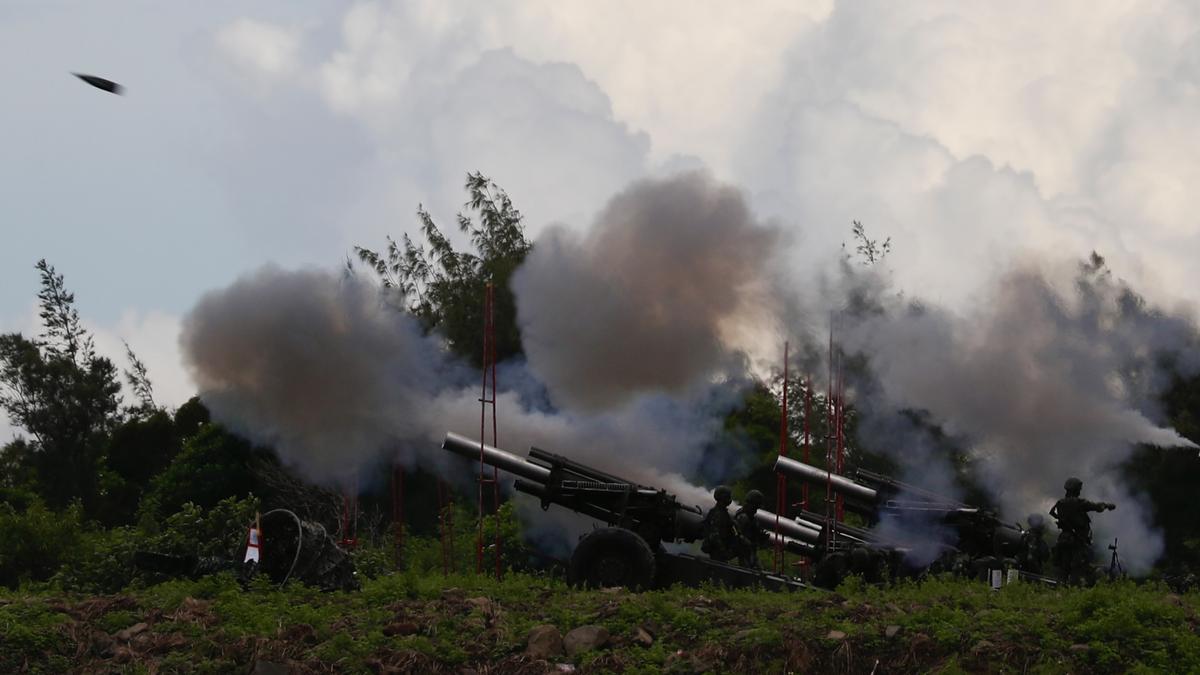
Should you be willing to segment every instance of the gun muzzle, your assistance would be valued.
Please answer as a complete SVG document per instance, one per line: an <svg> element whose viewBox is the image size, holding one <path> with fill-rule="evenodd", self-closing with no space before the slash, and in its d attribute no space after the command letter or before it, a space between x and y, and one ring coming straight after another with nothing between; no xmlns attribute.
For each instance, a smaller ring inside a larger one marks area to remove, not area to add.
<svg viewBox="0 0 1200 675"><path fill-rule="evenodd" d="M775 470L795 478L807 481L813 484L830 484L834 491L847 497L870 504L876 504L880 494L876 490L859 484L849 479L792 459L784 456L778 456L775 466Z"/></svg>
<svg viewBox="0 0 1200 675"><path fill-rule="evenodd" d="M538 484L544 484L549 480L550 470L532 463L518 456L483 443L482 452L484 463ZM479 441L453 433L447 433L442 448L455 454L476 461L480 459L481 445Z"/></svg>

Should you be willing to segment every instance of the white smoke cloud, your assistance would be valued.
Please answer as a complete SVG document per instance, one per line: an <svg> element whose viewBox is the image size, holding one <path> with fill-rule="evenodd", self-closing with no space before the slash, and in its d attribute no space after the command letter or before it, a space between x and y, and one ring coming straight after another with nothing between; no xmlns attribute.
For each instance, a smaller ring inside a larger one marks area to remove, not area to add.
<svg viewBox="0 0 1200 675"><path fill-rule="evenodd" d="M1200 113L1197 84L1200 17L1189 2L1142 5L1061 4L1035 15L981 5L948 2L892 3L839 4L817 29L797 36L778 89L760 102L758 119L741 151L737 176L753 190L764 212L785 215L804 226L809 237L804 261L820 260L843 239L850 219L862 220L880 236L891 235L897 245L894 263L902 288L959 308L992 276L1032 252L1074 257L1097 249L1139 287L1156 296L1197 298L1187 275L1198 251L1194 216L1184 187L1200 167L1200 161L1183 151L1194 131L1181 121Z"/></svg>
<svg viewBox="0 0 1200 675"><path fill-rule="evenodd" d="M1000 276L972 308L960 313L937 307L907 305L885 297L879 311L846 319L842 343L853 352L869 356L871 375L885 404L863 400L864 414L884 419L903 408L928 412L948 433L961 439L979 462L984 482L1012 519L1047 510L1067 476L1081 477L1093 498L1121 503L1116 517L1101 517L1104 532L1116 533L1130 546L1126 553L1131 570L1146 571L1161 552L1162 541L1142 500L1125 489L1120 467L1139 443L1169 448L1196 445L1147 416L1157 412L1154 398L1163 384L1155 359L1159 350L1196 354L1196 332L1191 322L1133 303L1123 288L1097 270L1082 272L1073 294L1059 291L1052 274L1028 264ZM889 425L876 419L865 428L877 436L869 441L889 451L910 472L929 472L913 460L929 456L906 445L891 447Z"/></svg>

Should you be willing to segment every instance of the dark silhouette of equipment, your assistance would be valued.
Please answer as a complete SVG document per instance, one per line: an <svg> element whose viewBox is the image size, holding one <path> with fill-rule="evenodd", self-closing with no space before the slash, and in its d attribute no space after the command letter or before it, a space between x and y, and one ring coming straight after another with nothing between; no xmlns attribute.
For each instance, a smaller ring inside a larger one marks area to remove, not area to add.
<svg viewBox="0 0 1200 675"><path fill-rule="evenodd" d="M692 585L715 581L733 587L762 587L779 590L805 588L804 584L792 578L684 553L668 552L663 544L679 542L694 542L703 537L702 510L697 506L681 503L675 495L661 489L645 486L533 447L526 459L463 436L451 433L444 438L443 449L473 461L479 461L517 476L514 489L540 499L543 509L556 505L588 516L608 525L586 534L576 546L569 563L568 579L572 584L589 587L621 586L633 589L661 588L677 583ZM817 530L786 519L779 521L779 536L788 550L803 555L814 555ZM775 526L775 514L760 510L755 517L765 527Z"/></svg>
<svg viewBox="0 0 1200 675"><path fill-rule="evenodd" d="M910 533L911 541L896 533L883 540L876 531L824 520L819 566L824 566L826 583L837 584L842 566L854 571L847 563L863 556L862 549L872 556L883 556L891 574L922 574L929 570L952 571L980 577L985 571L1012 570L1022 579L1054 584L1052 579L1030 570L1019 569L1019 561L1033 559L1024 548L1036 543L1025 529L1001 521L994 513L894 479L888 476L861 469L854 470L850 476L840 475L779 455L775 467L777 471L816 485L824 485L839 496L845 509L861 516L871 525L887 519L907 526L896 529ZM913 567L908 553L919 547L927 558L931 549L941 549L934 562ZM823 522L819 514L801 511L800 521ZM944 542L926 540L939 534L946 536ZM873 571L878 561L870 561Z"/></svg>
<svg viewBox="0 0 1200 675"><path fill-rule="evenodd" d="M1114 580L1125 576L1125 571L1119 558L1118 547L1118 539L1114 538L1113 544L1107 546L1112 553L1108 573L1110 580Z"/></svg>
<svg viewBox="0 0 1200 675"><path fill-rule="evenodd" d="M135 552L134 564L142 569L172 576L188 576L193 578L228 570L236 571L244 582L260 572L279 585L294 580L325 590L355 590L359 587L352 560L320 524L300 519L294 512L286 509L277 509L261 515L262 529L260 563L237 563L243 557L232 558L189 554L181 555L144 551Z"/></svg>
<svg viewBox="0 0 1200 675"><path fill-rule="evenodd" d="M107 92L119 95L123 95L124 87L117 83L107 79L95 76L77 73L71 73L75 76L92 86Z"/></svg>

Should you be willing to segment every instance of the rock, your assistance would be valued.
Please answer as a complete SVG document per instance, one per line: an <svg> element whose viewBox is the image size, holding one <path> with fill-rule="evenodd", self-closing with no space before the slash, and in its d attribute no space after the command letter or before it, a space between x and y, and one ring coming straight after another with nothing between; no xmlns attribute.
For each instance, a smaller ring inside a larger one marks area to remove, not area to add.
<svg viewBox="0 0 1200 675"><path fill-rule="evenodd" d="M896 625L888 625L885 630L885 637L889 638L893 638L898 634L901 629L900 625Z"/></svg>
<svg viewBox="0 0 1200 675"><path fill-rule="evenodd" d="M826 639L835 640L844 640L847 638L847 634L845 632L837 630L832 630L827 634Z"/></svg>
<svg viewBox="0 0 1200 675"><path fill-rule="evenodd" d="M752 628L750 629L746 629L739 631L733 635L732 640L733 642L737 643L745 641L756 634L757 630Z"/></svg>
<svg viewBox="0 0 1200 675"><path fill-rule="evenodd" d="M128 641L137 635L145 631L149 628L148 623L140 622L117 632L114 636L117 640Z"/></svg>
<svg viewBox="0 0 1200 675"><path fill-rule="evenodd" d="M1084 653L1090 651L1090 644L1074 644L1069 647L1069 651L1075 653Z"/></svg>
<svg viewBox="0 0 1200 675"><path fill-rule="evenodd" d="M291 669L285 664L260 660L255 663L250 675L290 675Z"/></svg>
<svg viewBox="0 0 1200 675"><path fill-rule="evenodd" d="M559 663L555 665L555 672L568 673L572 673L576 671L576 667L572 664L566 663Z"/></svg>
<svg viewBox="0 0 1200 675"><path fill-rule="evenodd" d="M592 625L585 625L569 631L563 639L563 644L568 656L574 656L580 653L604 646L609 640L609 631L602 626Z"/></svg>
<svg viewBox="0 0 1200 675"><path fill-rule="evenodd" d="M549 659L553 657L560 656L565 653L563 639L558 629L553 625L546 624L537 626L530 630L527 640L526 653L537 659Z"/></svg>
<svg viewBox="0 0 1200 675"><path fill-rule="evenodd" d="M995 646L990 641L982 640L971 648L971 653L977 656L990 650Z"/></svg>
<svg viewBox="0 0 1200 675"><path fill-rule="evenodd" d="M489 614L494 613L496 606L494 602L488 598L484 597L476 597L465 600L467 604L479 610L485 614Z"/></svg>
<svg viewBox="0 0 1200 675"><path fill-rule="evenodd" d="M384 635L389 637L414 635L420 631L419 626L411 622L394 622L384 627L382 631Z"/></svg>
<svg viewBox="0 0 1200 675"><path fill-rule="evenodd" d="M617 586L618 587L605 587L600 589L600 593L613 595L622 593L625 590L621 587Z"/></svg>
<svg viewBox="0 0 1200 675"><path fill-rule="evenodd" d="M633 641L638 644L645 646L651 646L654 640L653 636L648 631L641 627L634 628Z"/></svg>

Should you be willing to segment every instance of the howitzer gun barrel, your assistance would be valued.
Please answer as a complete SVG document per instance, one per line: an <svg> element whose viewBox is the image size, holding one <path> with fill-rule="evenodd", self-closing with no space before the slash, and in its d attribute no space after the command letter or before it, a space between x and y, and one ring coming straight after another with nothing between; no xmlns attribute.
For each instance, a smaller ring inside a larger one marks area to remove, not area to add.
<svg viewBox="0 0 1200 675"><path fill-rule="evenodd" d="M540 484L544 484L550 479L550 469L532 463L516 455L492 446L484 444L483 449L483 461L487 464L498 468L530 481ZM480 456L480 442L454 433L447 433L442 448L460 456L470 459L478 460Z"/></svg>
<svg viewBox="0 0 1200 675"><path fill-rule="evenodd" d="M797 540L783 535L779 535L773 532L768 532L769 542L773 545L778 543L782 543L784 549L791 553L803 556L811 559L815 559L820 557L819 549L815 544Z"/></svg>
<svg viewBox="0 0 1200 675"><path fill-rule="evenodd" d="M780 534L791 539L815 544L821 541L821 527L804 521L795 520L780 516L778 520L778 529ZM764 530L774 535L776 530L776 513L759 509L755 515L755 519Z"/></svg>
<svg viewBox="0 0 1200 675"><path fill-rule="evenodd" d="M857 483L844 477L780 455L776 460L775 470L789 475L795 478L808 481L815 484L831 484L834 491L851 498L875 505L879 498L879 493L875 490Z"/></svg>

